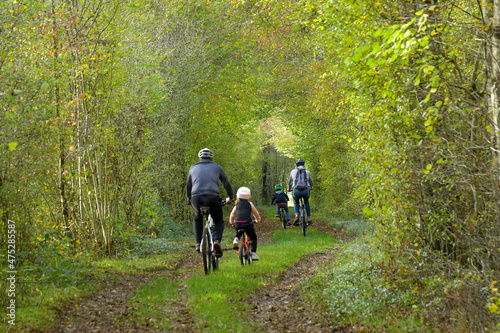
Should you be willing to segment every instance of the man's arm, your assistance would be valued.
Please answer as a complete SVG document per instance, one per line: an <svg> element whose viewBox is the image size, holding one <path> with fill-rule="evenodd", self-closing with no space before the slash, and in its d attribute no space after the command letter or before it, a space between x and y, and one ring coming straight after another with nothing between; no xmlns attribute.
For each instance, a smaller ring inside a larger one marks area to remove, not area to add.
<svg viewBox="0 0 500 333"><path fill-rule="evenodd" d="M312 179L311 174L308 170L308 180L310 184L310 188L312 188L314 184L313 180Z"/></svg>
<svg viewBox="0 0 500 333"><path fill-rule="evenodd" d="M293 173L293 169L292 172L291 171L288 183L288 189L290 192L293 188L292 189L293 183L293 179L292 177Z"/></svg>
<svg viewBox="0 0 500 333"><path fill-rule="evenodd" d="M192 181L190 171L188 174L186 185L186 193L189 201L191 198L191 193L192 185Z"/></svg>
<svg viewBox="0 0 500 333"><path fill-rule="evenodd" d="M220 173L220 180L228 196L232 201L234 197L233 189L231 185L228 177L224 170L220 167L221 172Z"/></svg>

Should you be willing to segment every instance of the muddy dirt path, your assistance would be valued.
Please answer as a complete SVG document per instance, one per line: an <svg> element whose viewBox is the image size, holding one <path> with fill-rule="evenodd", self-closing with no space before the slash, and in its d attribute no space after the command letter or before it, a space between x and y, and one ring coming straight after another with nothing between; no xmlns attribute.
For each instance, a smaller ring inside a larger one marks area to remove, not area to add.
<svg viewBox="0 0 500 333"><path fill-rule="evenodd" d="M106 283L105 287L85 300L68 304L59 313L58 325L45 332L61 332L68 333L91 332L161 332L154 328L156 323L151 319L150 325L137 327L131 319L132 310L128 301L132 293L141 286L161 276L174 280L183 279L203 271L202 264L198 254L193 251L181 259L171 268L158 270L135 275L115 275ZM336 247L322 253L312 253L305 257L279 276L275 284L268 285L247 300L251 308L249 320L255 321L261 324L265 332L352 332L354 328L341 326L329 321L325 315L326 307L318 308L311 308L300 295L300 283L306 276L310 276L326 262L335 260L338 251ZM183 299L173 302L165 306L165 315L173 320L171 329L167 332L197 332L193 321ZM275 230L281 227L278 220L263 219L263 223L258 226L259 244L267 243ZM340 238L347 239L344 235L320 222L316 222L312 227ZM227 225L224 237L229 237L232 233L231 227Z"/></svg>

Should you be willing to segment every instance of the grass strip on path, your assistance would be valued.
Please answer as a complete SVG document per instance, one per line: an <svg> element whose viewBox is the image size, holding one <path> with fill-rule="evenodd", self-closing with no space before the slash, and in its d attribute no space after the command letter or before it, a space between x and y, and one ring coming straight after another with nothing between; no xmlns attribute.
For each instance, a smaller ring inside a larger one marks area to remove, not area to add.
<svg viewBox="0 0 500 333"><path fill-rule="evenodd" d="M144 286L135 293L132 301L135 315L140 325L146 321L153 322L163 329L168 329L172 318L166 318L165 313L172 313L167 309L161 309L176 303L179 291L183 293L186 303L186 308L192 318L196 330L234 332L258 330L258 324L248 322L248 318L245 312L249 307L243 300L256 291L275 281L279 274L285 271L295 262L308 253L322 252L339 244L331 235L309 228L305 238L298 228L283 230L278 230L272 238L272 242L258 247L258 253L261 259L250 265L242 266L237 255L237 251L226 251L220 261L220 271L206 275L200 269L198 274L184 280L168 284L161 278L157 281ZM143 315L150 314L148 319ZM198 259L202 260L201 255Z"/></svg>

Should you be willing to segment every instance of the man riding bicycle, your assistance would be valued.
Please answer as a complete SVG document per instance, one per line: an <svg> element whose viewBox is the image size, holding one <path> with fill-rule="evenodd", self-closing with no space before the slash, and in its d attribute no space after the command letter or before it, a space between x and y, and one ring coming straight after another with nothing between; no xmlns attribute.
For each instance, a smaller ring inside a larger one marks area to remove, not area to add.
<svg viewBox="0 0 500 333"><path fill-rule="evenodd" d="M227 194L226 203L233 202L233 190L227 175L221 166L213 161L213 153L209 148L204 148L198 152L199 162L191 166L187 178L186 191L189 202L193 208L194 214L194 228L196 243L196 251L200 253L200 245L202 237L203 227L203 216L200 207L210 207L210 213L213 219L215 225L214 236L214 245L215 255L219 257L223 255L220 243L222 239L224 228L222 204L220 199L219 188L221 182Z"/></svg>
<svg viewBox="0 0 500 333"><path fill-rule="evenodd" d="M310 215L310 206L309 201L310 191L314 184L311 175L310 171L305 169L305 161L302 159L298 159L296 162L296 168L291 171L289 179L288 186L289 191L293 191L294 206L295 218L294 224L295 226L299 225L299 198L303 197L307 216L307 224L311 225L312 223Z"/></svg>

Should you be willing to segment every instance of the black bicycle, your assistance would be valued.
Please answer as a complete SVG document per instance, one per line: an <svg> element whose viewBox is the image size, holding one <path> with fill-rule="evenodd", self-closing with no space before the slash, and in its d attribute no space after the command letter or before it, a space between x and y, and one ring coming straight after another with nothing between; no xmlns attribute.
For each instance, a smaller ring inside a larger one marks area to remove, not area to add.
<svg viewBox="0 0 500 333"><path fill-rule="evenodd" d="M216 256L214 248L214 235L215 225L211 216L209 207L200 207L200 211L201 211L204 217L205 221L205 226L203 230L201 243L200 247L203 259L203 263L205 274L209 274L211 271L215 271L219 269L219 257ZM226 200L222 200L222 207L226 204Z"/></svg>
<svg viewBox="0 0 500 333"><path fill-rule="evenodd" d="M303 197L299 197L299 224L301 227L303 235L306 236L307 223L306 218L306 211Z"/></svg>
<svg viewBox="0 0 500 333"><path fill-rule="evenodd" d="M286 215L285 207L283 206L279 206L279 213L280 221L282 225L283 229L286 229L288 223Z"/></svg>

